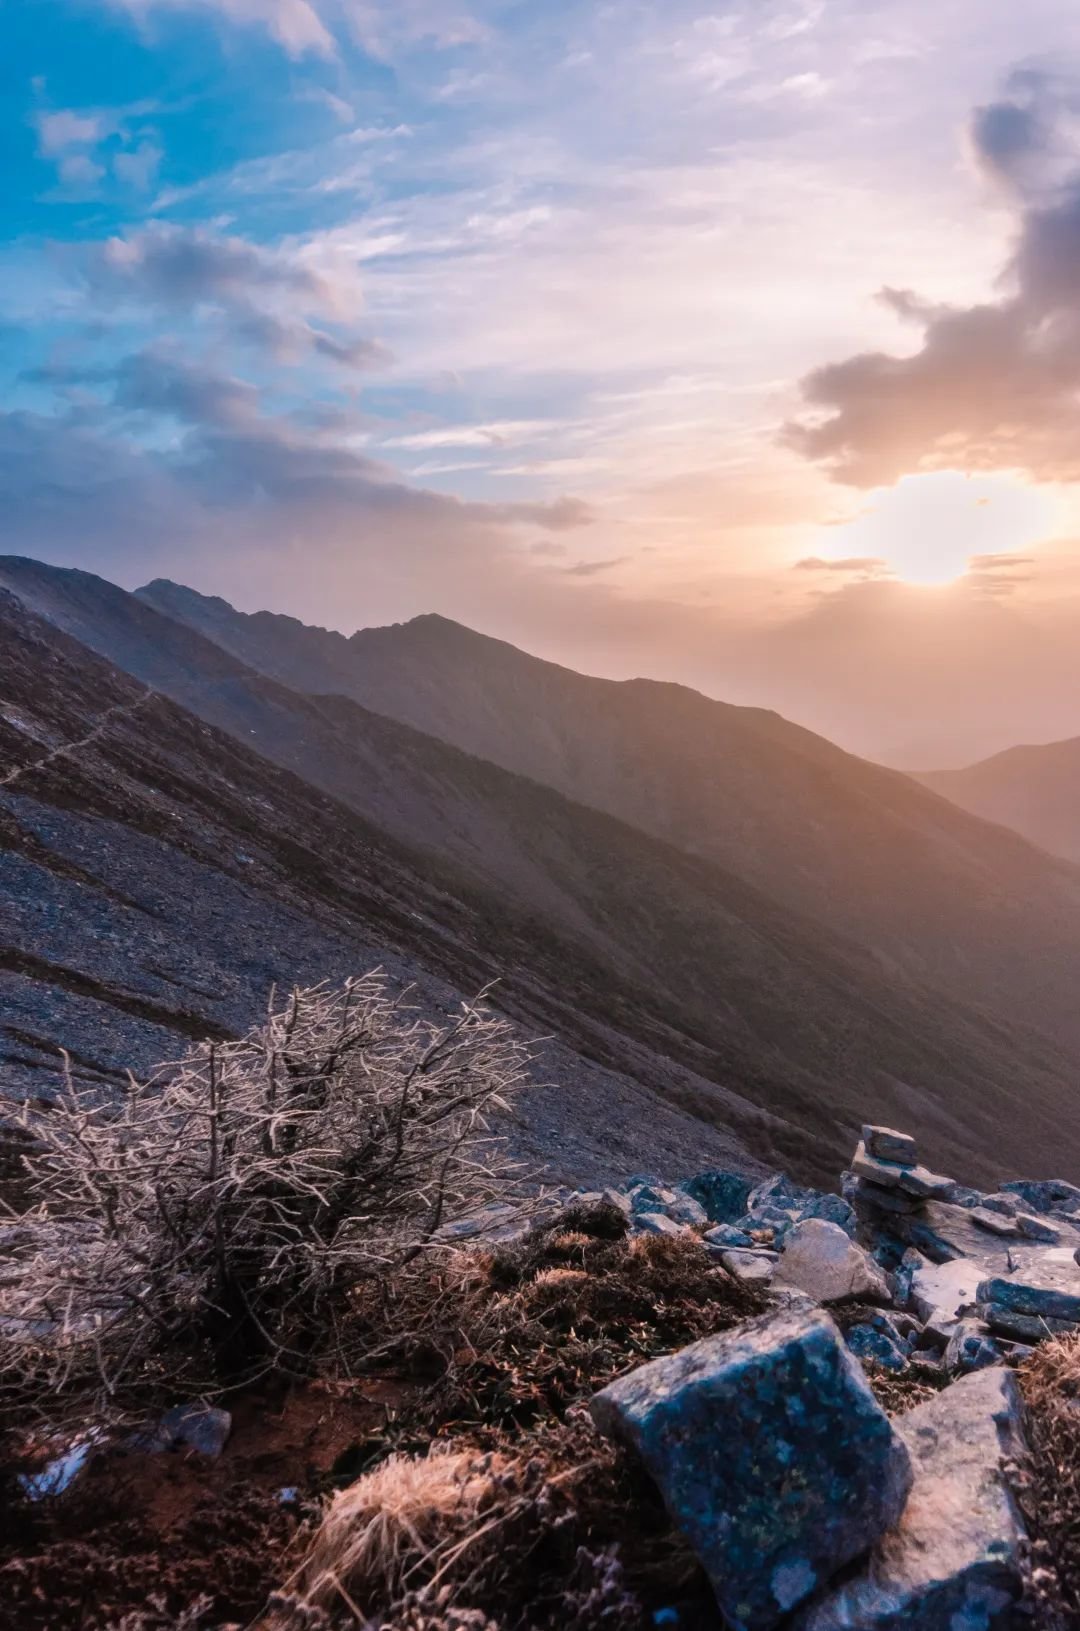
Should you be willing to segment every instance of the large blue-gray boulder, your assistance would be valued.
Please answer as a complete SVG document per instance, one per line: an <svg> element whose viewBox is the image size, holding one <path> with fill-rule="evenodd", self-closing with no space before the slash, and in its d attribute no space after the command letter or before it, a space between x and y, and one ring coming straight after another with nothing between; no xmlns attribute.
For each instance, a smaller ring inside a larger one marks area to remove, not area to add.
<svg viewBox="0 0 1080 1631"><path fill-rule="evenodd" d="M658 1486L675 1523L685 1533L709 1575L723 1616L736 1631L768 1631L837 1570L865 1552L900 1515L911 1481L910 1459L830 1318L800 1298L777 1311L655 1361L617 1380L592 1400L592 1413L600 1430L627 1442L638 1452Z"/></svg>
<svg viewBox="0 0 1080 1631"><path fill-rule="evenodd" d="M1022 1453L1021 1408L1016 1381L1011 1372L999 1368L975 1371L896 1420L897 1429L909 1448L915 1475L910 1497L897 1526L884 1536L860 1571L824 1594L796 1617L793 1631L1017 1631L1033 1622L1021 1614L1023 1529L1002 1466Z"/></svg>

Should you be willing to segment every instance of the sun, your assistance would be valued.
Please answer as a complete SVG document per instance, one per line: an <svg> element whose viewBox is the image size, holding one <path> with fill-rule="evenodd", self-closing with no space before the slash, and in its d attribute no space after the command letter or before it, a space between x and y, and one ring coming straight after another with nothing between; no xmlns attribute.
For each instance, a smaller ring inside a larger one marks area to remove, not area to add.
<svg viewBox="0 0 1080 1631"><path fill-rule="evenodd" d="M1051 494L1008 476L968 476L954 470L903 477L895 486L872 493L866 506L852 521L829 529L829 539L819 552L824 559L881 560L896 578L911 585L941 586L963 578L973 557L1023 551L1052 533L1057 507Z"/></svg>

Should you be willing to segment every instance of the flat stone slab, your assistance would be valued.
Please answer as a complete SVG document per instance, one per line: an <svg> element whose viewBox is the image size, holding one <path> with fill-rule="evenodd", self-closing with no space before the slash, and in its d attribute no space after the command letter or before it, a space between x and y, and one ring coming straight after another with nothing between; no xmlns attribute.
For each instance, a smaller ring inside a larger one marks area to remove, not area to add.
<svg viewBox="0 0 1080 1631"><path fill-rule="evenodd" d="M777 1282L795 1286L820 1303L839 1303L845 1301L891 1302L889 1287L882 1270L862 1248L852 1241L840 1226L825 1219L810 1218L795 1225L788 1233L777 1271Z"/></svg>
<svg viewBox="0 0 1080 1631"><path fill-rule="evenodd" d="M727 1272L744 1283L765 1286L773 1280L778 1259L778 1254L769 1250L759 1249L728 1248L720 1251L719 1260Z"/></svg>
<svg viewBox="0 0 1080 1631"><path fill-rule="evenodd" d="M933 1264L923 1259L913 1268L907 1301L910 1308L924 1322L935 1320L953 1321L966 1309L976 1305L979 1285L986 1275L986 1264L963 1258L942 1264Z"/></svg>
<svg viewBox="0 0 1080 1631"><path fill-rule="evenodd" d="M1019 1265L1014 1271L996 1274L983 1279L978 1288L978 1302L1021 1315L1080 1323L1080 1269L1069 1247L1049 1247L1025 1253Z"/></svg>
<svg viewBox="0 0 1080 1631"><path fill-rule="evenodd" d="M851 1162L851 1169L859 1178L865 1178L886 1188L898 1188L918 1198L944 1198L953 1191L953 1179L933 1173L921 1165L914 1165L885 1160L870 1154L864 1142L860 1141Z"/></svg>
<svg viewBox="0 0 1080 1631"><path fill-rule="evenodd" d="M911 1481L910 1455L878 1405L855 1359L848 1353L831 1318L801 1301L657 1360L617 1380L591 1401L598 1428L633 1445L655 1480L676 1525L684 1532L710 1576L722 1614L734 1631L768 1631L839 1568L864 1553L900 1515Z"/></svg>
<svg viewBox="0 0 1080 1631"><path fill-rule="evenodd" d="M861 1138L868 1155L887 1161L911 1165L918 1164L918 1154L916 1140L909 1135L884 1126L868 1125L862 1127Z"/></svg>
<svg viewBox="0 0 1080 1631"><path fill-rule="evenodd" d="M1021 1624L1016 1612L1022 1589L1020 1563L1023 1529L1002 1472L1002 1463L1022 1451L1020 1395L1012 1372L997 1368L966 1375L940 1394L897 1419L897 1430L909 1449L915 1473L912 1491L898 1524L877 1544L862 1572L800 1612L793 1624L797 1631L1012 1631Z"/></svg>

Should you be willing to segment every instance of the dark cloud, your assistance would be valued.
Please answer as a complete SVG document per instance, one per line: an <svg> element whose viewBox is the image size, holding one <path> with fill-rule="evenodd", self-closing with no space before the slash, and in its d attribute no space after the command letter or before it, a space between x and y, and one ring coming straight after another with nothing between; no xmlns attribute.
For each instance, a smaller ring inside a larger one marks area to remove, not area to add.
<svg viewBox="0 0 1080 1631"><path fill-rule="evenodd" d="M86 277L96 292L107 297L129 297L184 309L204 301L247 309L253 295L265 291L295 296L314 308L329 307L335 298L332 286L308 267L287 256L271 252L241 238L212 234L204 230L159 224L126 238L113 238L95 246L86 261Z"/></svg>
<svg viewBox="0 0 1080 1631"><path fill-rule="evenodd" d="M310 322L303 313L317 313L323 321L334 320L357 299L351 279L336 281L285 252L272 250L238 237L161 224L124 238L109 239L86 250L82 269L88 286L97 300L134 303L186 314L204 307L226 318L234 339L264 351L279 362L294 363L312 354L354 371L384 367L394 359L388 349L375 339L331 332Z"/></svg>
<svg viewBox="0 0 1080 1631"><path fill-rule="evenodd" d="M352 370L369 371L389 366L394 356L381 342L361 337L341 339L300 319L283 319L269 312L248 309L235 321L234 332L238 339L266 352L279 362L294 363L309 351Z"/></svg>
<svg viewBox="0 0 1080 1631"><path fill-rule="evenodd" d="M923 329L923 346L910 357L870 351L815 370L801 382L806 414L785 428L784 439L805 456L825 465L836 479L864 488L891 483L907 472L934 469L1021 469L1040 479L1080 479L1080 170L1074 166L1065 180L1048 188L1041 180L1019 195L1017 248L1003 274L1003 297L966 308L931 306L906 291L883 290L882 299ZM1007 164L1013 177L1040 152L1053 159L1051 128L1033 107L1026 122L1012 116L1020 104L1011 101L978 110L971 139L986 163Z"/></svg>
<svg viewBox="0 0 1080 1631"><path fill-rule="evenodd" d="M991 179L1012 185L1022 183L1031 163L1045 149L1047 133L1043 119L1035 104L1006 100L975 108L970 122L968 134L970 149L978 167Z"/></svg>

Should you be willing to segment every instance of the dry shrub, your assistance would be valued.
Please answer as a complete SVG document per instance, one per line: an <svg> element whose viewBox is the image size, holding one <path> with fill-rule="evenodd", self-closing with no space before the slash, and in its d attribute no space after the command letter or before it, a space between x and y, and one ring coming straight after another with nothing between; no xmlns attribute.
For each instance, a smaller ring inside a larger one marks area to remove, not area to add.
<svg viewBox="0 0 1080 1631"><path fill-rule="evenodd" d="M1080 1624L1080 1336L1045 1341L1017 1372L1026 1406L1026 1424L1030 1453L1024 1465L1016 1470L1015 1484L1031 1536L1028 1561L1028 1589L1040 1631L1074 1631Z"/></svg>
<svg viewBox="0 0 1080 1631"><path fill-rule="evenodd" d="M271 1002L266 1021L237 1043L201 1045L114 1101L68 1076L65 1094L51 1111L24 1113L34 1143L22 1157L32 1204L12 1225L0 1297L0 1389L16 1412L70 1401L83 1418L110 1417L145 1394L203 1394L269 1373L308 1374L322 1360L347 1371L351 1356L340 1350L341 1314L356 1282L379 1283L428 1246L441 1225L487 1202L508 1175L488 1132L487 1112L503 1106L524 1077L528 1050L479 1002L441 1026L424 1019L375 972L337 988L324 985Z"/></svg>

